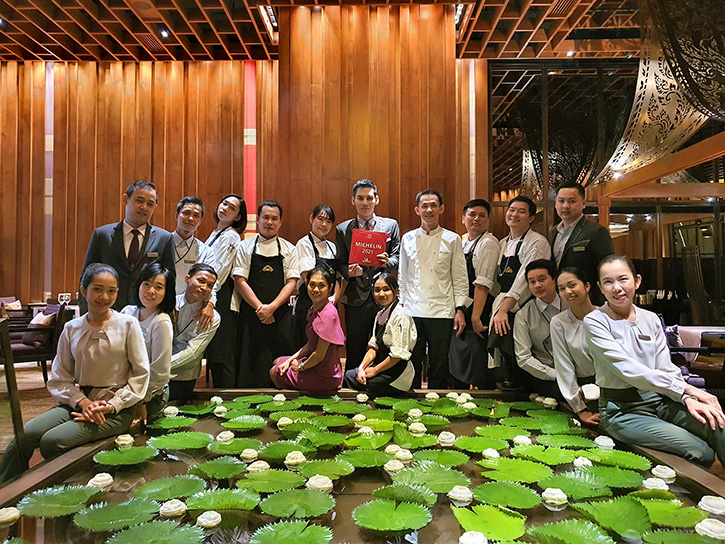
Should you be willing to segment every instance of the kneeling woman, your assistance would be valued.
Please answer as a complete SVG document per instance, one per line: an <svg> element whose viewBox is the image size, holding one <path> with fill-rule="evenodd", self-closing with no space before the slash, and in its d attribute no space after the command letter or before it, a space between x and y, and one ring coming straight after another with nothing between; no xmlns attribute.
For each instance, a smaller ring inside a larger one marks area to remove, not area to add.
<svg viewBox="0 0 725 544"><path fill-rule="evenodd" d="M346 371L345 376L345 385L350 388L367 391L374 396L395 396L410 391L415 373L414 368L410 360L411 352L417 341L417 331L413 319L398 303L398 286L396 278L386 271L378 275L373 285L374 300L382 307L374 322L373 334L368 344L369 348L360 366Z"/></svg>
<svg viewBox="0 0 725 544"><path fill-rule="evenodd" d="M725 417L716 397L685 382L678 367L672 363L661 322L655 314L637 307L633 303L635 292L641 281L630 259L612 254L599 264L599 286L607 302L584 318L586 338L596 371L596 380L601 389L600 405L600 426L613 437L626 443L673 453L704 466L710 466L716 456L725 464Z"/></svg>
<svg viewBox="0 0 725 544"><path fill-rule="evenodd" d="M90 264L81 277L81 294L87 301L88 313L67 323L61 335L47 388L60 405L33 419L24 427L25 439L21 448L13 441L4 455L0 469L0 482L4 482L20 473L38 446L44 459L52 458L80 445L126 432L129 428L134 416L133 406L145 397L149 381L149 360L140 325L134 317L112 311L118 293L118 275L112 267L101 264Z"/></svg>
<svg viewBox="0 0 725 544"><path fill-rule="evenodd" d="M307 343L293 355L278 358L270 372L270 376L276 387L313 392L337 391L341 386L342 378L342 369L338 348L344 344L345 338L341 326L337 310L328 298L333 293L334 279L327 267L314 267L309 274L306 288L313 305L307 313L307 324L306 329Z"/></svg>

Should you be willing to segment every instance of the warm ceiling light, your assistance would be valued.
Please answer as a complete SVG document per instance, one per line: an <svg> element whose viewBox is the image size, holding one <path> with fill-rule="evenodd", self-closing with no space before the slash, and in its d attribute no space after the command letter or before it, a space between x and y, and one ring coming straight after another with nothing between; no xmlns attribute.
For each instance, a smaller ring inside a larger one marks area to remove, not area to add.
<svg viewBox="0 0 725 544"><path fill-rule="evenodd" d="M259 6L260 13L265 24L270 32L278 30L278 24L274 10L271 6L267 5L268 6Z"/></svg>
<svg viewBox="0 0 725 544"><path fill-rule="evenodd" d="M570 49L567 53L568 58L569 57L573 57L575 55L575 51L571 50Z"/></svg>
<svg viewBox="0 0 725 544"><path fill-rule="evenodd" d="M162 29L160 32L161 37L163 38L167 38L169 37L169 33L166 29Z"/></svg>

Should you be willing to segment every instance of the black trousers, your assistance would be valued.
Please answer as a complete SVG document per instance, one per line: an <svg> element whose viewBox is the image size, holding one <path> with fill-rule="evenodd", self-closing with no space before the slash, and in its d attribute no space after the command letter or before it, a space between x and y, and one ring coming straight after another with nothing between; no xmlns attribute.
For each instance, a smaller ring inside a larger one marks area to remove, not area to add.
<svg viewBox="0 0 725 544"><path fill-rule="evenodd" d="M169 401L175 401L180 405L186 404L191 398L195 386L196 380L173 380L169 382Z"/></svg>
<svg viewBox="0 0 725 544"><path fill-rule="evenodd" d="M412 353L411 360L415 369L415 377L413 381L413 388L420 388L422 381L422 367L426 354L426 346L428 357L428 389L449 389L452 385L452 377L449 371L448 354L453 331L454 320L443 318L428 318L414 317L417 333L417 341Z"/></svg>
<svg viewBox="0 0 725 544"><path fill-rule="evenodd" d="M380 309L371 296L360 306L344 305L345 311L346 333L346 362L345 366L347 369L359 367L367 351L367 346L371 336L375 318Z"/></svg>
<svg viewBox="0 0 725 544"><path fill-rule="evenodd" d="M235 387L237 368L235 355L236 351L237 325L238 313L231 311L230 306L233 293L233 282L230 278L218 292L216 310L219 314L221 319L217 331L207 347L205 353L207 364L212 374L213 386L217 388L231 388Z"/></svg>
<svg viewBox="0 0 725 544"><path fill-rule="evenodd" d="M359 391L367 391L373 398L382 396L401 397L407 397L408 392L397 389L390 385L391 381L390 377L380 374L366 380L367 383L364 385L357 381L357 375L358 367L347 369L344 376L343 383L345 387ZM403 360L397 364L406 364Z"/></svg>

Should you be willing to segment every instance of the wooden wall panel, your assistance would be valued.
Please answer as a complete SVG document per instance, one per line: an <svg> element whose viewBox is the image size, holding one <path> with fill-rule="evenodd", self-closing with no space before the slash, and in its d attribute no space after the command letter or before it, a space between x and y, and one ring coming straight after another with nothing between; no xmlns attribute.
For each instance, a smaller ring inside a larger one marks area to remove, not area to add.
<svg viewBox="0 0 725 544"><path fill-rule="evenodd" d="M0 67L0 200L4 209L3 219L0 223L0 241L3 251L3 257L0 263L0 296L14 296L24 302L41 299L43 289L43 271L45 243L45 77L45 64L41 62L1 62Z"/></svg>
<svg viewBox="0 0 725 544"><path fill-rule="evenodd" d="M169 230L175 229L175 211L178 200L189 193L198 196L207 203L207 214L198 234L204 239L214 227L211 215L219 197L229 192L243 193L243 108L244 86L242 62L190 63L173 62L113 63L87 63L55 63L55 126L52 291L75 291L92 230L100 225L121 220L123 216L121 196L127 185L138 179L149 179L157 185L161 201L151 223Z"/></svg>
<svg viewBox="0 0 725 544"><path fill-rule="evenodd" d="M340 221L352 215L350 188L356 179L370 178L378 185L381 199L378 213L398 218L404 231L420 224L413 211L415 193L426 187L438 188L453 210L463 204L456 195L456 116L454 7L430 4L425 6L351 6L303 7L280 10L279 95L276 104L262 89L273 77L273 67L262 64L258 73L260 99L258 197L278 199L285 208L284 235L294 241L309 229L308 216L314 205L323 202L333 206ZM446 213L446 226L456 229L458 214Z"/></svg>

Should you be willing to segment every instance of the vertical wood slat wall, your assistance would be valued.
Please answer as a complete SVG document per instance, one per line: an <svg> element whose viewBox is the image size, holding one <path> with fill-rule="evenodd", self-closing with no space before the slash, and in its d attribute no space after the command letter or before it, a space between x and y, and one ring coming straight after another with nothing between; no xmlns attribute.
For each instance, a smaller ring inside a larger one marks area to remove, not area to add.
<svg viewBox="0 0 725 544"><path fill-rule="evenodd" d="M284 235L294 240L309 229L308 214L317 203L331 204L340 220L352 216L350 187L355 180L368 177L378 185L381 199L378 213L399 218L403 231L420 224L414 213L414 194L428 186L442 191L447 205L455 210L462 204L456 190L456 140L455 37L453 5L417 5L413 6L341 6L285 8L280 9L279 82L278 102L271 96L261 95L259 132L261 164L258 187L259 198L274 198L296 213L285 214ZM456 228L459 213L445 213L446 225ZM274 76L270 71L259 78Z"/></svg>
<svg viewBox="0 0 725 544"><path fill-rule="evenodd" d="M0 241L3 256L0 262L0 296L14 296L24 302L40 299L42 295L45 237L45 62L1 62L0 67L0 202L4 211L0 227Z"/></svg>
<svg viewBox="0 0 725 544"><path fill-rule="evenodd" d="M161 200L151 223L169 230L174 230L176 204L185 195L196 195L204 200L208 211L198 233L203 240L213 228L212 213L220 197L229 192L243 193L244 83L244 62L205 62L191 63L169 62L115 63L55 63L55 133L53 221L52 292L75 291L92 230L99 225L120 221L123 216L121 196L126 187L136 179L148 179L156 183Z"/></svg>

